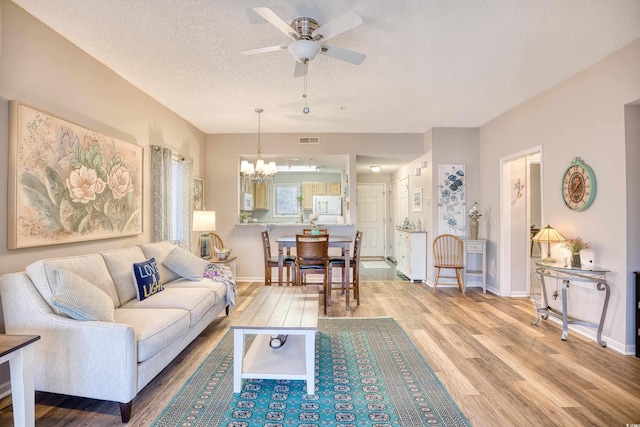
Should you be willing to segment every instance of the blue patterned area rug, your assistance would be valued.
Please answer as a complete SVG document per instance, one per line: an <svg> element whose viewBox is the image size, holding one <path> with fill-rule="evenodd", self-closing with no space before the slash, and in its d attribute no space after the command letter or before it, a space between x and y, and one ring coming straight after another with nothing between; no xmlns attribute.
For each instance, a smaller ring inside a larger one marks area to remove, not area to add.
<svg viewBox="0 0 640 427"><path fill-rule="evenodd" d="M233 395L233 332L228 332L154 422L152 426L284 427L288 426L307 427L325 426L346 427L365 426L369 427L470 426L470 424L404 331L393 318L339 319L321 318L318 323L319 331L316 337L316 395L307 395L305 381L263 380L243 380L242 393Z"/></svg>

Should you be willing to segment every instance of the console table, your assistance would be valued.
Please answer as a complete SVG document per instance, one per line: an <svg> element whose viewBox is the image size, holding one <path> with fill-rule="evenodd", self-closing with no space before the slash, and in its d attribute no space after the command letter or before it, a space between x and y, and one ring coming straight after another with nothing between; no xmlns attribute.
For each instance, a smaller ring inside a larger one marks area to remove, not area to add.
<svg viewBox="0 0 640 427"><path fill-rule="evenodd" d="M231 326L234 333L234 374L233 389L234 393L240 393L242 379L256 378L270 379L306 380L307 394L315 394L315 338L318 327L318 313L319 299L317 290L310 286L284 287L264 286L249 305ZM269 344L270 335L281 335L289 335L282 348L272 349ZM256 335L249 349L245 354L245 335Z"/></svg>
<svg viewBox="0 0 640 427"><path fill-rule="evenodd" d="M541 317L545 320L551 315L561 318L563 331L561 339L566 342L568 335L568 324L578 324L584 326L597 328L597 343L606 348L606 342L602 341L601 337L602 329L606 314L610 295L610 288L606 281L606 273L610 270L585 270L548 264L541 262L536 262L536 273L540 276L542 288L542 296L541 307L536 307L537 315L537 319L531 324L538 325ZM596 290L605 292L605 297L601 312L599 323L593 323L577 319L567 315L567 306L568 290L571 285L578 285ZM561 312L549 306L546 290L545 282L545 278L561 280L562 284L561 288L562 308Z"/></svg>
<svg viewBox="0 0 640 427"><path fill-rule="evenodd" d="M12 401L15 426L34 426L35 422L35 416L34 412L35 404L34 377L34 352L33 343L40 339L40 336L13 335L0 335L0 364L8 361L10 369Z"/></svg>

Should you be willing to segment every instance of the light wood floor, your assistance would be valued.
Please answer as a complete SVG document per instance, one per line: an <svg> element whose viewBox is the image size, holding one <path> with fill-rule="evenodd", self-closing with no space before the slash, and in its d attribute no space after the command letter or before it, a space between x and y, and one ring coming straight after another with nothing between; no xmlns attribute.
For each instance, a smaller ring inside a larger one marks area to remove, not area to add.
<svg viewBox="0 0 640 427"><path fill-rule="evenodd" d="M428 286L397 280L361 282L361 305L346 313L343 297L336 293L328 315L361 317L392 316L401 324L473 426L624 426L630 423L640 423L640 360L632 356L623 356L571 332L567 342L560 341L560 326L548 320L535 327L529 323L536 317L530 300L501 298L470 288L465 299L455 288L439 288L436 297ZM130 426L147 426L152 422L201 361L215 346L236 314L216 320L169 366L134 399ZM120 426L119 404L37 392L36 397L36 420L38 426ZM252 297L263 284L257 283L240 283L237 312L249 309ZM7 398L0 402L0 426L12 425L11 399Z"/></svg>

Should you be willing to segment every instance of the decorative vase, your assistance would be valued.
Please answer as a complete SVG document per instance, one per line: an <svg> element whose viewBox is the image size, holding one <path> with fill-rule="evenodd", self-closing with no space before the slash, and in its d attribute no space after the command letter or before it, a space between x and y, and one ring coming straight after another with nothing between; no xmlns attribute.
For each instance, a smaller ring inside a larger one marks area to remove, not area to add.
<svg viewBox="0 0 640 427"><path fill-rule="evenodd" d="M315 224L313 224L313 229L312 227L311 234L314 235L319 235L320 233L320 231L317 225Z"/></svg>
<svg viewBox="0 0 640 427"><path fill-rule="evenodd" d="M581 267L581 263L580 254L579 252L575 252L573 253L572 254L571 263L571 267L580 269Z"/></svg>
<svg viewBox="0 0 640 427"><path fill-rule="evenodd" d="M472 218L469 223L470 229L470 239L473 240L477 240L478 238L478 229L479 223L477 219Z"/></svg>

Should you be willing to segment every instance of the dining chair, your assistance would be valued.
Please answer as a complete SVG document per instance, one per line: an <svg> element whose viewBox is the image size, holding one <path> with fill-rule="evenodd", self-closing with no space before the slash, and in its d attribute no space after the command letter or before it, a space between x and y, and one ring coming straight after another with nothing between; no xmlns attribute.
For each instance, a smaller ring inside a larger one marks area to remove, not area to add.
<svg viewBox="0 0 640 427"><path fill-rule="evenodd" d="M303 234L311 234L313 229L314 228L303 228ZM324 228L319 228L319 234L328 234L328 229Z"/></svg>
<svg viewBox="0 0 640 427"><path fill-rule="evenodd" d="M271 256L270 238L267 230L261 232L262 238L265 273L265 285L269 286L272 285L272 268L278 268L278 256ZM283 259L283 265L286 269L286 281L287 285L291 283L294 285L296 284L295 275L291 275L291 269L295 267L295 257L290 255L285 255Z"/></svg>
<svg viewBox="0 0 640 427"><path fill-rule="evenodd" d="M327 307L328 283L331 273L330 268L328 251L329 245L329 234L320 235L296 234L296 280L298 284L307 285L306 276L309 274L323 274L322 284L324 292L324 313L327 314Z"/></svg>
<svg viewBox="0 0 640 427"><path fill-rule="evenodd" d="M331 272L334 267L338 267L342 269L342 276L341 289L343 290L349 291L353 290L354 295L357 305L360 305L359 290L359 270L361 246L362 236L363 232L357 229L354 240L353 254L350 258L349 263L349 268L351 268L350 281L352 283L346 284L345 277L346 273L344 255L341 257L330 257ZM330 294L333 289L332 286L334 282L330 276L329 285L329 292L328 303L330 304L331 299Z"/></svg>
<svg viewBox="0 0 640 427"><path fill-rule="evenodd" d="M464 268L463 257L463 243L461 239L456 236L449 234L443 234L435 238L433 242L434 266L436 269L436 274L434 282L434 296L435 294L439 278L452 278L456 279L459 288L465 297L465 287L462 272ZM445 276L440 274L442 269L451 269L455 271L455 276Z"/></svg>

